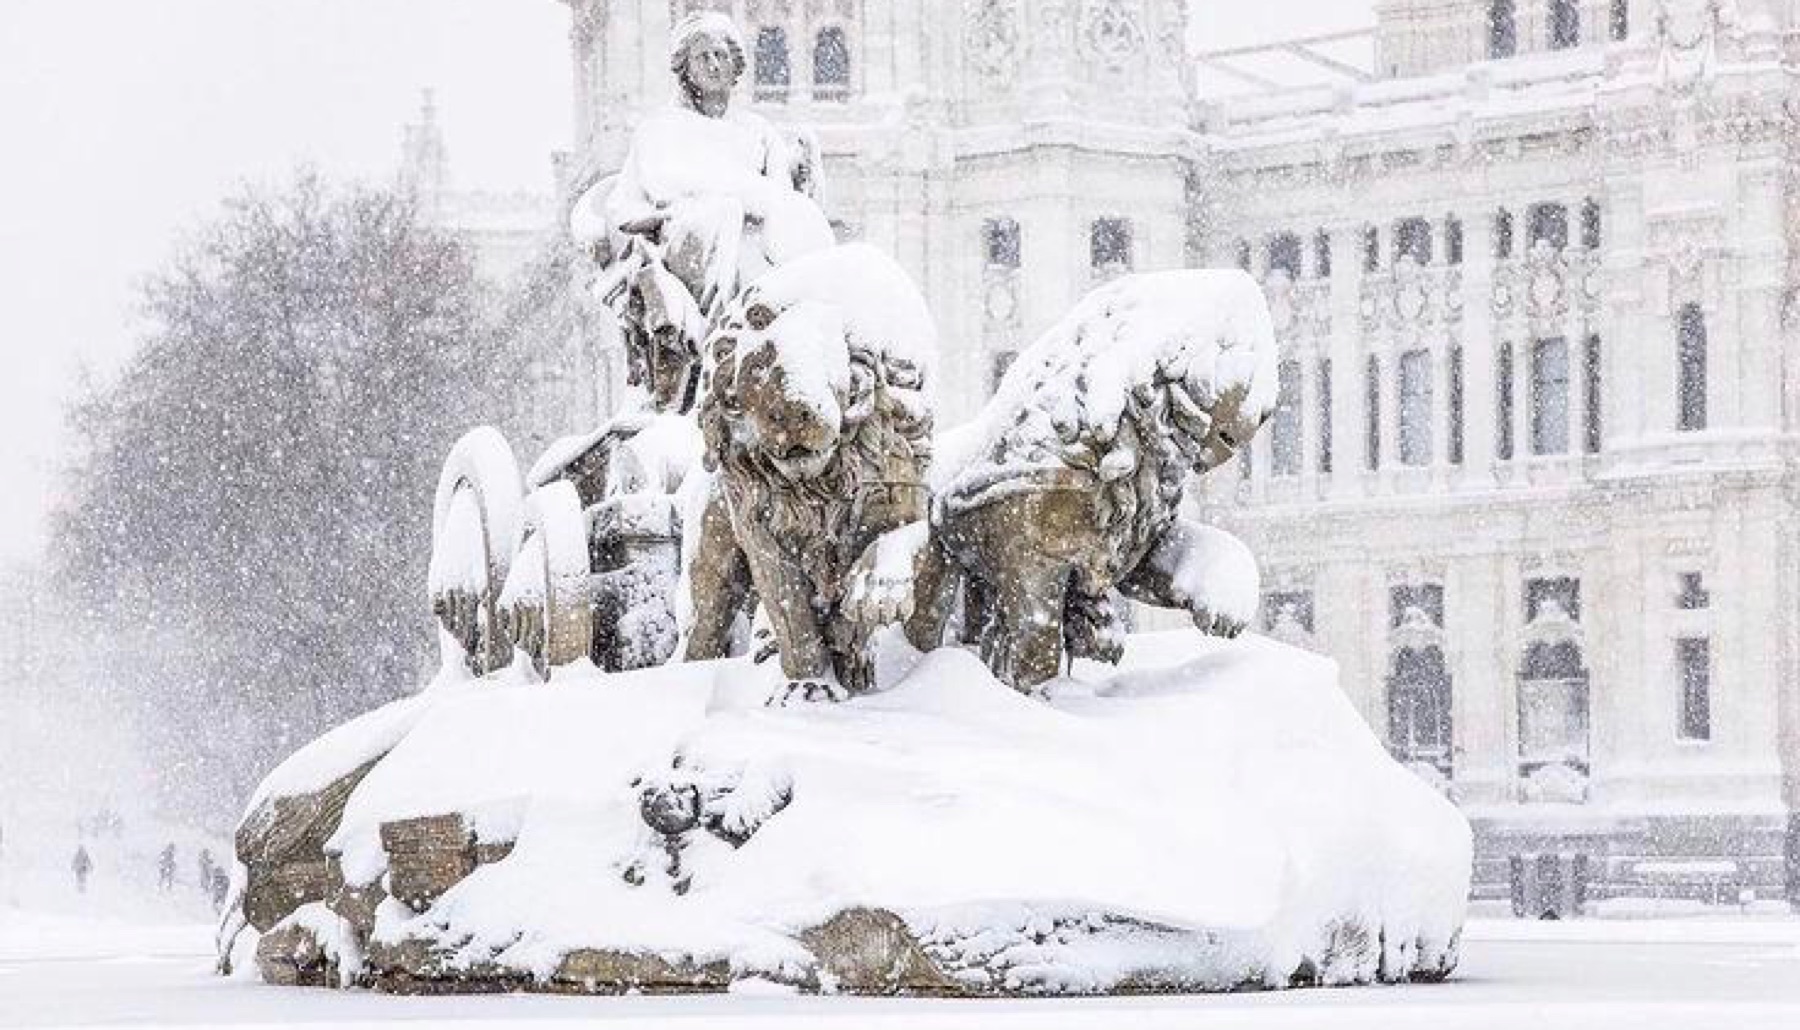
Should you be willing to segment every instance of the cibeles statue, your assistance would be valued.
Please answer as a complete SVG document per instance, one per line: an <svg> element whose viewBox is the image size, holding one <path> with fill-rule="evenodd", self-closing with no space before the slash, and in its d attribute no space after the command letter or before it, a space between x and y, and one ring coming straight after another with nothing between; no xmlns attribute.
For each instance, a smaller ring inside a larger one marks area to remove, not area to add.
<svg viewBox="0 0 1800 1030"><path fill-rule="evenodd" d="M675 102L645 119L636 129L622 169L584 193L571 216L575 235L605 267L595 289L623 321L631 382L645 389L657 410L687 411L694 401L700 343L739 292L770 269L835 243L834 233L816 198L820 182L818 146L805 132L778 130L762 117L732 106L732 95L747 66L738 27L725 15L708 11L683 18L675 27L669 63L675 80Z"/></svg>

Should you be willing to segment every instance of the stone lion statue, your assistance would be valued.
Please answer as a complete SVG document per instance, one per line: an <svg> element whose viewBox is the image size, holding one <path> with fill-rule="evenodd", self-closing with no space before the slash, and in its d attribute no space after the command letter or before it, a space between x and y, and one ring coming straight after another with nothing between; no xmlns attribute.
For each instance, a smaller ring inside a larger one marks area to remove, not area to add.
<svg viewBox="0 0 1800 1030"><path fill-rule="evenodd" d="M1189 475L1216 469L1244 447L1272 412L1276 396L1275 345L1270 317L1258 285L1245 273L1189 270L1124 277L1096 290L1019 357L983 414L941 453L928 529L910 526L882 541L853 572L848 587L852 613L874 624L906 615L908 638L923 651L939 646L960 585L966 628L997 677L1025 691L1056 677L1071 654L1117 661L1121 638L1111 595L1189 612L1199 629L1233 637L1253 619L1260 590L1255 562L1244 545L1229 534L1178 516Z"/></svg>
<svg viewBox="0 0 1800 1030"><path fill-rule="evenodd" d="M766 274L743 292L709 340L699 418L715 483L688 575L692 612L686 655L691 661L729 654L733 625L752 588L766 612L788 684L784 698L838 699L873 685L867 631L843 611L843 582L867 546L890 531L925 518L932 417L926 387L936 341L931 316L916 287L890 258L865 244L846 244L797 259Z"/></svg>

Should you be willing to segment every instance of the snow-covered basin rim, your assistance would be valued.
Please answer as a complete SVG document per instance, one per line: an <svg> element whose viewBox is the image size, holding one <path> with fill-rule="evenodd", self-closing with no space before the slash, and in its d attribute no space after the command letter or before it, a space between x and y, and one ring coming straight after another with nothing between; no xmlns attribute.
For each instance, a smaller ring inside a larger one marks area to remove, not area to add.
<svg viewBox="0 0 1800 1030"><path fill-rule="evenodd" d="M1763 919L1665 918L1644 918L1548 920L1473 918L1464 923L1464 940L1495 942L1686 944L1800 944L1800 916Z"/></svg>

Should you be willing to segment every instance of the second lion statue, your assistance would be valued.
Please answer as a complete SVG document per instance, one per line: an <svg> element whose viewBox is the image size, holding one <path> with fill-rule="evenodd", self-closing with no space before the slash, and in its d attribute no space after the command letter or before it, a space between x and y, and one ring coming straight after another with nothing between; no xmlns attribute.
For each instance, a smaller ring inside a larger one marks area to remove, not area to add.
<svg viewBox="0 0 1800 1030"><path fill-rule="evenodd" d="M931 520L888 535L851 574L850 609L871 624L906 616L907 636L920 651L939 646L960 589L966 634L999 679L1027 691L1059 675L1071 654L1118 661L1123 639L1113 596L1187 612L1202 631L1236 637L1254 617L1260 594L1259 573L1247 546L1227 532L1180 517L1189 479L1230 461L1273 413L1277 383L1274 334L1266 303L1256 282L1243 272L1186 270L1127 276L1096 289L1019 357L978 419L943 444L934 476Z"/></svg>
<svg viewBox="0 0 1800 1030"><path fill-rule="evenodd" d="M688 575L692 608L685 656L695 661L729 655L734 626L753 589L768 617L788 683L783 698L836 699L873 687L873 661L868 652L869 625L849 617L843 608L845 580L868 546L888 532L924 518L933 419L926 389L936 343L931 315L917 289L892 259L866 244L844 244L806 255L765 274L738 297L706 345L706 379L699 411L708 467L716 477Z"/></svg>

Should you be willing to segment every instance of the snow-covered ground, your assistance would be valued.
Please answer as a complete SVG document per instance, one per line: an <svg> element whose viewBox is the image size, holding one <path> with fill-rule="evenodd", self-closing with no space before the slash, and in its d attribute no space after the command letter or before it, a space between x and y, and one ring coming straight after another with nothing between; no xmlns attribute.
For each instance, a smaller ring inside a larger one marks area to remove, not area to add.
<svg viewBox="0 0 1800 1030"><path fill-rule="evenodd" d="M952 1030L1065 1030L1069 1028L1182 1028L1382 1030L1496 1028L1534 1030L1739 1030L1800 1027L1800 920L1522 923L1483 920L1469 924L1461 971L1449 984L1173 998L955 1002L803 997L773 994L690 997L571 998L528 996L421 998L264 986L247 974L224 980L212 975L209 926L106 923L83 917L30 915L0 908L0 1027L199 1027L444 1025L483 1030L579 1023L610 1028L743 1028L747 1030Z"/></svg>

